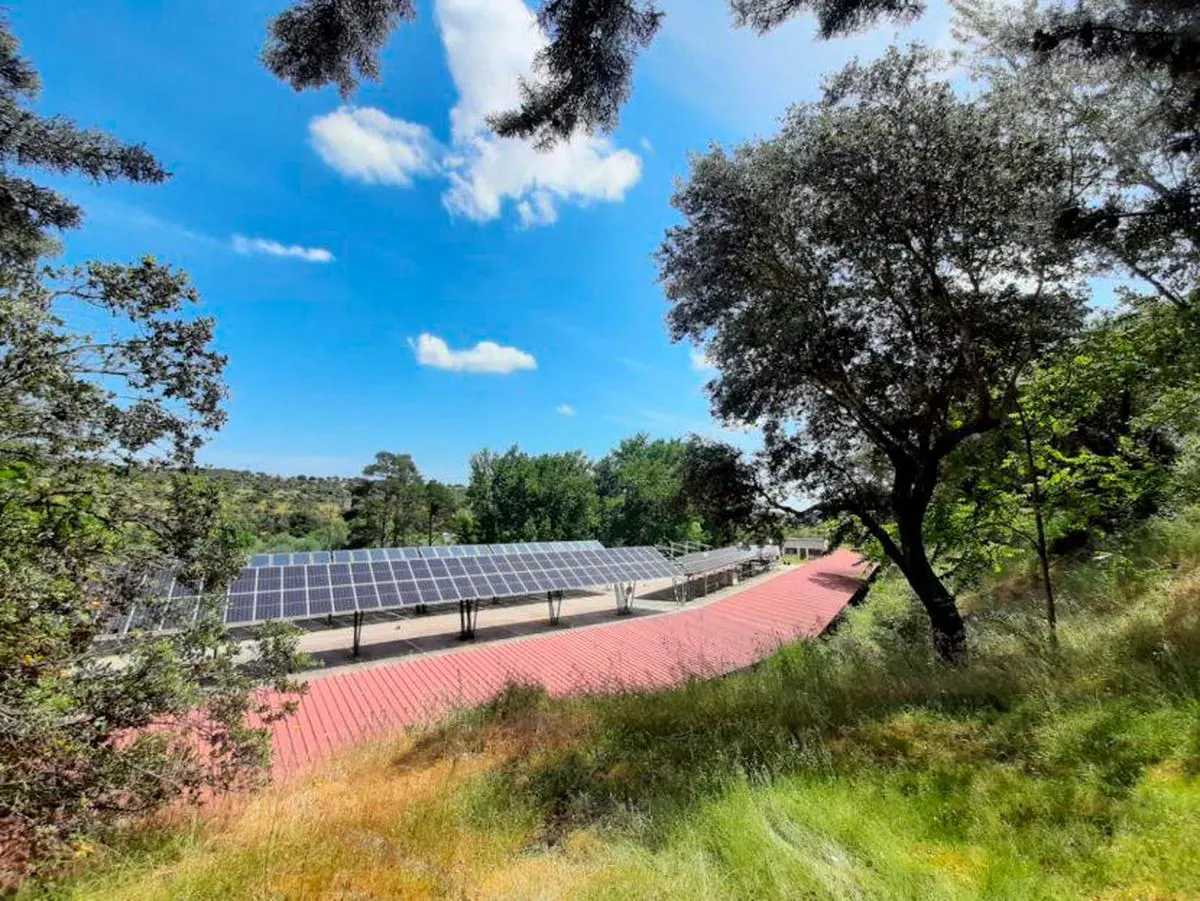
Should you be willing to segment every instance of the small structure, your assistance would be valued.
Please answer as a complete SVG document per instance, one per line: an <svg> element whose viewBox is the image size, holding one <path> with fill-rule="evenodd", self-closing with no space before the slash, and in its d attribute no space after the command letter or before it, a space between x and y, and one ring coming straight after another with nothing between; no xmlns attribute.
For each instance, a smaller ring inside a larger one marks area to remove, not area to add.
<svg viewBox="0 0 1200 901"><path fill-rule="evenodd" d="M806 560L823 556L828 552L828 543L825 538L813 537L788 537L783 540L781 551L783 558L798 557Z"/></svg>
<svg viewBox="0 0 1200 901"><path fill-rule="evenodd" d="M675 583L676 599L681 604L700 596L707 596L712 588L724 588L735 584L742 579L770 569L779 558L779 549L773 545L744 547L736 546L694 552L675 557L671 562L679 569L684 579Z"/></svg>

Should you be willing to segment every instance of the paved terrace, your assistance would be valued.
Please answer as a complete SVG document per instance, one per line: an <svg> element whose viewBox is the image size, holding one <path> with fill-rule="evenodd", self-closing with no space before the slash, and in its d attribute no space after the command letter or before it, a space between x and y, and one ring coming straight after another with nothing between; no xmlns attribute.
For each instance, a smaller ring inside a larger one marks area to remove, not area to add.
<svg viewBox="0 0 1200 901"><path fill-rule="evenodd" d="M492 644L475 644L392 663L312 678L296 715L274 726L275 769L291 773L370 736L431 721L453 709L473 706L491 699L510 681L539 683L556 696L663 688L693 678L707 678L743 669L768 656L783 643L822 634L850 602L863 583L861 558L847 550L734 588L707 603L649 617L627 619L516 638Z"/></svg>

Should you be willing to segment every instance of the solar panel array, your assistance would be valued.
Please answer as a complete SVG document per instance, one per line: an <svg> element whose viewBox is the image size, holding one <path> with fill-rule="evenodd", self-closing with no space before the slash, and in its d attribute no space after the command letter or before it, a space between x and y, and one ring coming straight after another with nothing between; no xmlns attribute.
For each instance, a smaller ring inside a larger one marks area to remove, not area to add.
<svg viewBox="0 0 1200 901"><path fill-rule="evenodd" d="M673 562L687 577L725 569L753 561L762 561L778 558L778 549L770 545L760 547L731 547L693 553L676 558Z"/></svg>
<svg viewBox="0 0 1200 901"><path fill-rule="evenodd" d="M486 598L518 597L538 592L563 590L678 576L680 571L653 548L596 549L435 558L395 559L247 567L228 589L223 621L228 625L246 625L271 620L301 620ZM110 634L122 635L135 628L167 629L183 627L194 621L200 609L201 595L195 587L173 581L150 587L149 595L159 600L136 606L127 617L111 625Z"/></svg>
<svg viewBox="0 0 1200 901"><path fill-rule="evenodd" d="M371 562L456 557L472 557L604 549L600 541L589 540L583 541L539 542L484 545L452 545L303 552L262 554L252 555L249 567Z"/></svg>

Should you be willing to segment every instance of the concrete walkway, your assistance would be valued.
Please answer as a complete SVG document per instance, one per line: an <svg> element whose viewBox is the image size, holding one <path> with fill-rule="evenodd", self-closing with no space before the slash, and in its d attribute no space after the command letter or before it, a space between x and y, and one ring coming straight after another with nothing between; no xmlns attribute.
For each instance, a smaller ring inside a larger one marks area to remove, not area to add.
<svg viewBox="0 0 1200 901"><path fill-rule="evenodd" d="M559 630L618 622L612 593L576 591L562 602L560 623L556 626L549 625L547 601L530 598L503 600L497 604L484 602L480 606L475 638L472 644L464 644L459 635L460 625L457 609L434 608L427 614L419 615L407 610L368 615L362 628L360 654L355 656L352 649L352 628L342 619L331 629L319 623L307 623L301 626L309 631L300 639L300 648L321 663L321 667L304 673L302 678L315 679L382 665L390 665L405 659L437 652L455 651L496 641L547 634ZM634 617L659 615L679 611L678 603L645 597L662 586L648 582L629 613Z"/></svg>
<svg viewBox="0 0 1200 901"><path fill-rule="evenodd" d="M312 679L296 714L273 726L276 771L292 773L372 735L431 721L453 709L476 705L494 697L509 681L539 682L553 695L649 690L742 669L768 656L783 643L823 633L861 589L863 568L857 554L840 551L770 578L735 587L703 605L556 632L536 634L489 644L469 644L392 663L374 661L366 667Z"/></svg>

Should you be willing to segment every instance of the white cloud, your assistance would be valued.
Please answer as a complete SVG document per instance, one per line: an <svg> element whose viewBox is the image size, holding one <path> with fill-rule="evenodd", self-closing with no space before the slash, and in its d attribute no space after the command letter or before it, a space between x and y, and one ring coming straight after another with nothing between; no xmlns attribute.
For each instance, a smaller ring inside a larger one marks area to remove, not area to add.
<svg viewBox="0 0 1200 901"><path fill-rule="evenodd" d="M455 156L450 187L443 200L451 211L480 221L499 217L504 199L514 200L523 226L553 223L557 217L556 207L559 202L619 201L641 177L641 159L631 151L617 148L605 138L579 136L548 151L539 151L526 141L498 138L487 128L486 116L520 105L519 78L531 76L534 56L547 42L534 14L519 0L437 0L436 15L460 101L451 112L451 130Z"/></svg>
<svg viewBox="0 0 1200 901"><path fill-rule="evenodd" d="M553 224L557 219L557 213L552 196L546 191L540 190L535 192L530 200L523 200L517 204L517 210L522 226L529 227L545 224Z"/></svg>
<svg viewBox="0 0 1200 901"><path fill-rule="evenodd" d="M547 41L532 11L520 0L437 0L434 11L459 99L450 112L449 147L439 147L426 126L393 118L375 108L343 108L313 120L309 128L314 146L324 161L345 175L367 182L409 186L415 176L439 174L449 182L442 199L449 212L480 222L500 218L507 203L514 208L522 227L554 224L561 203L619 202L642 175L641 157L603 137L579 136L548 151L537 151L529 141L497 138L487 126L488 115L514 108L520 104L519 78L531 76L533 59Z"/></svg>
<svg viewBox="0 0 1200 901"><path fill-rule="evenodd" d="M533 356L516 348L503 346L491 341L481 341L471 348L457 350L451 349L444 339L428 333L422 333L415 341L410 338L409 342L420 365L442 370L492 374L510 374L519 370L535 370L538 364Z"/></svg>
<svg viewBox="0 0 1200 901"><path fill-rule="evenodd" d="M435 171L440 150L429 129L422 125L391 117L376 108L344 106L331 113L314 118L309 124L310 140L318 155L330 166L345 176L369 183L410 186L414 177Z"/></svg>
<svg viewBox="0 0 1200 901"><path fill-rule="evenodd" d="M577 413L576 409L570 404L563 403L556 407L556 412L567 417L575 416Z"/></svg>
<svg viewBox="0 0 1200 901"><path fill-rule="evenodd" d="M292 258L313 263L328 263L334 261L335 257L328 249L316 247L305 247L298 245L286 245L274 240L262 238L248 238L241 235L234 235L231 240L231 245L234 251L243 255L263 254L272 256Z"/></svg>
<svg viewBox="0 0 1200 901"><path fill-rule="evenodd" d="M690 363L693 371L704 373L713 372L717 368L704 351L698 348L693 348L690 352Z"/></svg>

